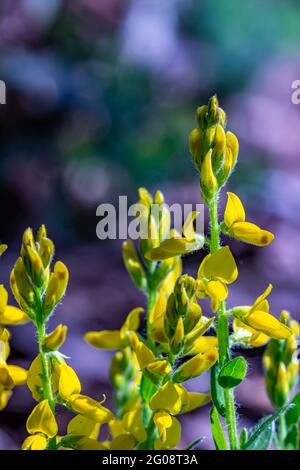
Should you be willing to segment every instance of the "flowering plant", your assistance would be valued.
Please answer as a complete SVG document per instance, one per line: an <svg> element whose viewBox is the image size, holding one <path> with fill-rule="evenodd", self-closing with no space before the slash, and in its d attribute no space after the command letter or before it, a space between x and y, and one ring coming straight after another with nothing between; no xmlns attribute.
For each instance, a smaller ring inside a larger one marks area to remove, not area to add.
<svg viewBox="0 0 300 470"><path fill-rule="evenodd" d="M197 109L197 127L191 131L189 142L192 159L200 176L200 192L209 214L209 233L204 236L197 233L193 225L199 213L191 212L184 223L181 235L170 228L171 215L159 190L153 196L144 188L139 189L139 203L143 208L141 216L148 228L147 236L140 238L138 248L129 240L123 244L123 260L133 283L145 296L147 309L135 308L129 313L119 330L88 331L84 338L94 348L116 350L109 372L114 393L115 409L111 411L101 402L81 394L81 385L76 373L68 364L60 349L66 338L67 326L61 325L47 335L46 326L65 293L68 282L68 268L59 260L52 267L55 246L42 225L35 238L31 229L24 231L20 255L11 273L11 289L20 308L7 305L8 295L4 286L0 287L0 380L0 410L5 407L15 385L27 384L36 403L26 422L28 436L21 447L26 450L60 449L95 450L145 449L166 450L180 447L181 429L180 416L210 403L211 433L217 450L288 449L299 449L300 395L290 396L298 381L297 339L299 335L299 325L285 310L278 319L270 313L267 299L273 287L269 285L251 305L239 305L227 310L226 303L230 286L238 277L237 265L229 246L221 243L221 234L261 247L268 245L275 239L272 233L248 221L240 197L229 191L224 216L220 219L218 204L221 193L237 163L239 145L236 136L226 129L226 115L213 95L208 104ZM267 344L263 359L267 393L275 409L274 414L263 418L251 429L238 430L235 390L247 375L247 362L242 355L232 354L233 350L258 347ZM6 326L31 322L36 330L38 353L28 371L8 363L10 333ZM182 273L182 256L203 249L207 252L199 267L197 278ZM210 390L190 392L186 382L208 371L210 375ZM63 436L59 430L57 406L62 406L74 413ZM211 312L208 317L203 314L201 304L204 297L209 299ZM104 441L99 440L100 427L106 423L109 429L109 437ZM196 448L202 439L196 435L188 449ZM154 217L152 207L159 206L159 217ZM1 245L1 255L7 247Z"/></svg>

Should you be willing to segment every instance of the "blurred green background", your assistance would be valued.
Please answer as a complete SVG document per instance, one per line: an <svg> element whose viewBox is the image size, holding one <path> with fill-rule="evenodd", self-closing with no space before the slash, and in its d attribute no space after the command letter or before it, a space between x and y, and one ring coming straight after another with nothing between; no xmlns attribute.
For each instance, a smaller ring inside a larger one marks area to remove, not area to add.
<svg viewBox="0 0 300 470"><path fill-rule="evenodd" d="M28 225L35 227L46 222L50 237L56 241L57 255L67 263L72 273L69 292L58 314L57 322L68 323L71 331L65 349L92 395L110 394L107 373L110 355L94 351L82 341L82 333L90 329L117 327L130 308L144 303L144 299L132 288L120 258L120 242L102 242L96 239L96 207L103 202L116 202L118 195L127 194L130 202L135 202L137 187L162 188L170 202L199 202L197 174L190 160L187 143L189 131L194 127L194 110L215 92L228 115L228 128L238 135L241 147L238 167L228 186L239 193L248 209L248 218L276 232L276 241L267 249L257 249L237 243L232 248L239 261L240 280L234 289L231 302L250 303L270 280L276 288L272 297L275 315L286 307L297 317L299 301L299 278L300 142L300 107L291 103L292 82L299 78L300 3L295 0L276 1L156 0L2 0L0 7L0 77L7 85L7 105L0 105L0 157L1 239L9 244L9 251L1 261L2 278L6 283L18 251L22 232ZM24 437L26 415L33 405L30 395L17 390L5 412L1 413L0 448L17 448ZM251 372L245 389L241 388L239 397L241 410L250 422L268 409L261 374ZM27 367L36 351L31 326L13 328L14 358ZM205 411L186 418L190 423L183 435L183 444L201 434L209 434ZM185 268L195 273L200 259L195 256L185 260ZM253 361L261 361L259 351L252 353Z"/></svg>

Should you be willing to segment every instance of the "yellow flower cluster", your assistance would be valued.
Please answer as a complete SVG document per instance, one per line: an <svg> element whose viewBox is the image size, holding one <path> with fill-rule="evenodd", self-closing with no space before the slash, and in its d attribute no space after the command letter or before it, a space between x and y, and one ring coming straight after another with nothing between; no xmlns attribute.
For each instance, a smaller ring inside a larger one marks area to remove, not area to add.
<svg viewBox="0 0 300 470"><path fill-rule="evenodd" d="M221 234L258 246L268 246L274 239L274 234L246 220L245 210L238 196L229 191L223 220L219 221L218 200L220 193L236 164L239 147L238 140L232 132L226 130L226 116L214 95L208 104L197 109L197 127L190 133L190 152L200 176L201 193L209 212L210 232L205 237L197 233L194 226L198 213L192 211L186 219L180 234L171 228L171 215L160 190L152 196L144 187L139 189L138 207L142 229L138 246L129 240L123 246L124 264L134 284L145 295L146 307L130 310L120 329L86 332L85 339L93 348L115 350L110 369L110 378L114 393L114 413L104 406L105 397L101 402L81 393L81 382L60 351L67 337L67 326L60 324L47 335L47 322L64 296L69 278L68 268L59 260L52 269L54 246L42 225L35 238L31 229L24 231L20 255L10 275L11 289L20 308L8 305L8 294L4 286L0 286L0 331L0 411L4 408L14 386L26 383L36 403L26 422L28 436L23 443L23 450L138 450L143 449L168 450L177 448L181 439L181 425L179 416L212 402L210 417L212 436L217 449L265 449L273 443L280 449L297 449L299 445L300 394L293 398L294 409L289 407L290 395L298 382L299 362L297 355L299 326L284 310L279 320L271 314L267 298L272 290L272 284L250 305L236 306L228 310L226 304L230 285L238 279L238 268L230 248L221 244ZM232 349L258 347L268 343L263 359L267 392L277 410L274 415L262 420L249 434L246 429L238 434L234 389L245 379L248 365L243 356L232 357ZM36 330L38 352L28 371L7 363L9 352L9 333L5 326L22 324L30 321ZM196 279L182 271L182 257L203 247L209 249L200 263ZM208 371L211 375L211 390L207 392L191 392L186 382ZM76 414L68 423L66 435L60 435L57 411L57 404ZM101 426L107 424L109 430L104 441L99 439ZM270 425L280 417L279 433ZM210 302L210 311L203 315L206 297ZM0 255L6 250L6 245L0 245Z"/></svg>

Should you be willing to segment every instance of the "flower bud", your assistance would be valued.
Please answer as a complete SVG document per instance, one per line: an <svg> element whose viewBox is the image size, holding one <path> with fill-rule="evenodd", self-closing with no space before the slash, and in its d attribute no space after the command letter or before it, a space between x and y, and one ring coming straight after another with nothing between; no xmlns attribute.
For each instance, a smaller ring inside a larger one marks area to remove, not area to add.
<svg viewBox="0 0 300 470"><path fill-rule="evenodd" d="M52 310L60 301L65 293L66 288L68 283L69 275L67 267L60 261L57 261L54 266L54 270L50 277L45 296L43 300L43 305L47 315L52 311Z"/></svg>
<svg viewBox="0 0 300 470"><path fill-rule="evenodd" d="M282 407L286 402L288 397L289 391L289 382L286 367L284 363L282 362L281 361L278 368L277 379L275 386L275 397L276 403L278 407Z"/></svg>
<svg viewBox="0 0 300 470"><path fill-rule="evenodd" d="M175 332L173 337L171 340L170 345L172 353L176 355L180 352L183 346L184 338L184 327L183 318L179 317Z"/></svg>
<svg viewBox="0 0 300 470"><path fill-rule="evenodd" d="M12 274L11 281L15 280L17 289L19 294L25 302L29 307L33 307L35 304L35 295L32 286L28 277L26 271L22 257L19 257L13 269ZM12 288L13 292L15 290ZM20 305L22 307L21 302ZM15 299L18 300L18 298Z"/></svg>
<svg viewBox="0 0 300 470"><path fill-rule="evenodd" d="M54 245L52 241L50 239L46 238L42 238L40 242L40 256L42 260L44 268L45 268L49 267L54 255Z"/></svg>
<svg viewBox="0 0 300 470"><path fill-rule="evenodd" d="M207 153L205 157L201 166L200 181L201 188L202 194L205 200L209 200L213 197L216 192L218 188L218 184L212 168L212 150L210 149Z"/></svg>
<svg viewBox="0 0 300 470"><path fill-rule="evenodd" d="M131 278L134 283L139 289L144 290L147 286L147 279L145 271L139 259L133 243L131 240L123 242L122 254L124 263Z"/></svg>
<svg viewBox="0 0 300 470"><path fill-rule="evenodd" d="M37 252L29 246L28 245L27 250L29 261L29 269L28 273L30 276L34 285L38 287L42 287L45 281L46 277L46 273L44 269L43 263L41 258Z"/></svg>
<svg viewBox="0 0 300 470"><path fill-rule="evenodd" d="M209 369L214 365L218 358L218 353L216 349L212 349L204 353L199 353L179 367L174 374L173 378L173 382L183 382L198 376L205 372Z"/></svg>

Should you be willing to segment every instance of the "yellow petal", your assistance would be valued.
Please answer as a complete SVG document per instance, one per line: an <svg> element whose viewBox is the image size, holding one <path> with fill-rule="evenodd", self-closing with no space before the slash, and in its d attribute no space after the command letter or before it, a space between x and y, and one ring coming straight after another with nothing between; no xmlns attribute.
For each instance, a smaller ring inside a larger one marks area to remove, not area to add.
<svg viewBox="0 0 300 470"><path fill-rule="evenodd" d="M8 293L4 286L2 285L0 285L0 314L3 315L5 311L7 305L8 297Z"/></svg>
<svg viewBox="0 0 300 470"><path fill-rule="evenodd" d="M256 225L252 223L248 222L237 222L233 224L230 230L230 234L239 240L257 246L266 246L270 244L274 239L274 235L270 232L262 229Z"/></svg>
<svg viewBox="0 0 300 470"><path fill-rule="evenodd" d="M102 443L88 437L85 436L76 442L76 449L81 450L107 450L107 447Z"/></svg>
<svg viewBox="0 0 300 470"><path fill-rule="evenodd" d="M22 445L22 450L29 450L33 451L40 450L45 450L48 442L46 437L42 434L38 433L27 437L24 441Z"/></svg>
<svg viewBox="0 0 300 470"><path fill-rule="evenodd" d="M21 325L29 322L30 318L23 311L18 308L14 306L7 305L5 309L5 310L0 313L0 324L7 325Z"/></svg>
<svg viewBox="0 0 300 470"><path fill-rule="evenodd" d="M44 346L46 350L50 351L54 351L60 348L64 342L66 338L67 330L67 326L62 326L64 325L60 324L51 333L47 335L44 342Z"/></svg>
<svg viewBox="0 0 300 470"><path fill-rule="evenodd" d="M138 336L133 332L131 332L130 341L131 339L131 345L137 357L138 362L141 369L145 367L149 364L155 361L155 357L153 353L143 342L139 340Z"/></svg>
<svg viewBox="0 0 300 470"><path fill-rule="evenodd" d="M265 312L259 311L255 311L249 314L243 321L245 323L255 329L274 339L287 339L291 334L291 330L287 327L276 318L270 314Z"/></svg>
<svg viewBox="0 0 300 470"><path fill-rule="evenodd" d="M199 269L198 273L198 277L201 281L202 276L207 279L218 278L228 284L229 284L235 281L238 275L237 267L233 256L228 246L220 248L217 252L207 255L202 262Z"/></svg>
<svg viewBox="0 0 300 470"><path fill-rule="evenodd" d="M133 450L136 444L136 439L129 433L122 433L124 434L120 434L113 439L111 445L111 450Z"/></svg>
<svg viewBox="0 0 300 470"><path fill-rule="evenodd" d="M228 197L224 215L224 220L225 224L229 229L234 223L239 222L244 222L245 220L245 211L243 205L241 201L237 195L231 192L227 192Z"/></svg>
<svg viewBox="0 0 300 470"><path fill-rule="evenodd" d="M187 240L193 241L195 237L194 222L199 215L201 213L196 211L191 211L188 215L184 223L182 231L184 236Z"/></svg>
<svg viewBox="0 0 300 470"><path fill-rule="evenodd" d="M200 407L205 405L210 402L211 398L211 394L209 393L188 392L187 391L186 400L183 404L182 408L181 413L184 413L192 411Z"/></svg>
<svg viewBox="0 0 300 470"><path fill-rule="evenodd" d="M22 385L26 384L28 372L24 369L21 367L13 365L7 365L9 373L15 385Z"/></svg>
<svg viewBox="0 0 300 470"><path fill-rule="evenodd" d="M123 345L120 335L120 330L104 330L99 332L95 331L92 331L85 334L85 340L95 348L104 349L121 349Z"/></svg>
<svg viewBox="0 0 300 470"><path fill-rule="evenodd" d="M5 388L12 389L14 386L14 382L9 372L8 366L5 364L0 364L0 388L4 387Z"/></svg>
<svg viewBox="0 0 300 470"><path fill-rule="evenodd" d="M126 336L127 332L134 331L135 331L139 328L140 322L140 316L143 311L143 308L134 308L128 315L120 331L120 338L123 340Z"/></svg>
<svg viewBox="0 0 300 470"><path fill-rule="evenodd" d="M142 408L138 408L125 414L123 418L123 421L125 429L129 431L134 437L138 442L142 442L146 441L147 437L147 433L144 426L142 416Z"/></svg>
<svg viewBox="0 0 300 470"><path fill-rule="evenodd" d="M153 419L159 433L159 437L163 444L164 442L165 444L167 434L166 433L167 429L171 427L172 425L172 418L170 414L164 411L160 411L155 414Z"/></svg>
<svg viewBox="0 0 300 470"><path fill-rule="evenodd" d="M60 397L65 400L69 399L71 395L75 394L79 394L81 391L81 385L76 373L72 368L65 363L62 363L59 367L59 384L58 388Z"/></svg>
<svg viewBox="0 0 300 470"><path fill-rule="evenodd" d="M154 443L154 448L155 450L168 449L174 449L178 444L180 440L181 434L181 427L180 423L176 418L172 416L171 418L172 420L172 425L166 429L165 441L164 442L160 439L157 439Z"/></svg>
<svg viewBox="0 0 300 470"><path fill-rule="evenodd" d="M217 348L218 344L218 341L216 337L212 336L201 336L195 340L192 347L189 352L191 355L195 355L201 353L206 352L211 349L216 348Z"/></svg>
<svg viewBox="0 0 300 470"><path fill-rule="evenodd" d="M273 288L272 284L269 284L265 291L256 299L251 308L250 311L250 312L260 309L258 310L266 311L268 314L269 309L268 308L268 303L267 305L264 303L266 299L271 292Z"/></svg>
<svg viewBox="0 0 300 470"><path fill-rule="evenodd" d="M148 319L151 330L151 335L154 340L158 342L167 342L168 339L166 335L164 327L166 308L167 302L166 297L162 289L159 292L157 299L151 311Z"/></svg>
<svg viewBox="0 0 300 470"><path fill-rule="evenodd" d="M236 162L239 150L239 143L237 137L232 132L228 131L226 133L226 145L230 148L232 155L233 161L232 166L234 166Z"/></svg>
<svg viewBox="0 0 300 470"><path fill-rule="evenodd" d="M0 390L0 411L1 411L7 406L8 400L10 397L12 393L11 391L7 390Z"/></svg>
<svg viewBox="0 0 300 470"><path fill-rule="evenodd" d="M111 411L101 405L95 400L87 396L78 394L73 394L68 403L72 410L87 417L88 418L98 423L103 424L107 423L111 420L113 416Z"/></svg>
<svg viewBox="0 0 300 470"><path fill-rule="evenodd" d="M163 409L174 415L179 413L181 409L182 403L182 396L183 392L180 386L171 382L168 382L160 388L152 397L150 401L150 408L153 410Z"/></svg>
<svg viewBox="0 0 300 470"><path fill-rule="evenodd" d="M96 423L96 422L82 415L77 415L72 418L68 424L67 431L68 434L78 435L82 435L93 439L97 439L99 434L100 427L100 423Z"/></svg>
<svg viewBox="0 0 300 470"><path fill-rule="evenodd" d="M198 354L191 359L186 362L178 368L174 374L173 379L174 382L183 382L198 376L205 372L209 369L214 365L218 358L218 351L215 349L213 349L206 352L207 353L202 353Z"/></svg>
<svg viewBox="0 0 300 470"><path fill-rule="evenodd" d="M217 279L216 281L209 281L206 286L206 292L209 297L211 297L212 301L212 312L216 312L218 308L219 302L224 300L227 298L228 294L228 289L226 285Z"/></svg>
<svg viewBox="0 0 300 470"><path fill-rule="evenodd" d="M192 241L188 240L185 238L172 238L164 240L159 246L147 252L145 255L146 258L152 261L159 261L178 256L184 255L200 249L204 244L204 237L197 235L196 239Z"/></svg>
<svg viewBox="0 0 300 470"><path fill-rule="evenodd" d="M58 427L53 413L50 407L48 400L44 400L37 404L29 416L26 423L27 430L29 434L41 433L45 434L48 438L54 437L58 431Z"/></svg>

